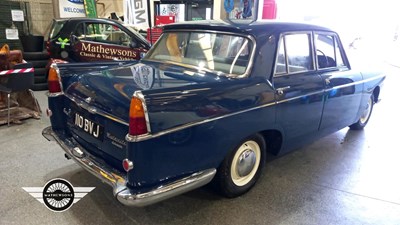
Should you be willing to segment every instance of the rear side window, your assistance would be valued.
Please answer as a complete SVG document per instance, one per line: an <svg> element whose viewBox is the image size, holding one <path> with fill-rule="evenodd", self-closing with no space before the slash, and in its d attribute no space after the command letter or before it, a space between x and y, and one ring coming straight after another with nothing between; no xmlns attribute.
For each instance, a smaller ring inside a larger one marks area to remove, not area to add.
<svg viewBox="0 0 400 225"><path fill-rule="evenodd" d="M314 70L314 66L313 61L311 43L311 33L295 33L291 34L285 34L281 36L277 57L276 61L275 72L276 75L289 74L309 71Z"/></svg>
<svg viewBox="0 0 400 225"><path fill-rule="evenodd" d="M56 37L60 32L66 22L65 20L63 21L58 21L54 20L52 26L52 27L50 31L49 39L52 39Z"/></svg>

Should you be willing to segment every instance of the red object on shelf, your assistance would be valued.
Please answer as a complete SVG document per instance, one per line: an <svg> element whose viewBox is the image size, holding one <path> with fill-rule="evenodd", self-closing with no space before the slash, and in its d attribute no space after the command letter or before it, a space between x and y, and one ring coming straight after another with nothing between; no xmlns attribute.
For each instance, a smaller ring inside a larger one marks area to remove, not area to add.
<svg viewBox="0 0 400 225"><path fill-rule="evenodd" d="M158 40L162 33L162 28L156 27L152 27L154 28L149 28L147 30L147 40L152 44L153 44ZM151 36L150 33L150 29L151 29Z"/></svg>
<svg viewBox="0 0 400 225"><path fill-rule="evenodd" d="M158 26L162 26L168 24L174 23L175 21L175 16L156 16L155 25Z"/></svg>
<svg viewBox="0 0 400 225"><path fill-rule="evenodd" d="M264 0L263 6L262 19L276 19L277 13L277 5L275 1L276 0Z"/></svg>

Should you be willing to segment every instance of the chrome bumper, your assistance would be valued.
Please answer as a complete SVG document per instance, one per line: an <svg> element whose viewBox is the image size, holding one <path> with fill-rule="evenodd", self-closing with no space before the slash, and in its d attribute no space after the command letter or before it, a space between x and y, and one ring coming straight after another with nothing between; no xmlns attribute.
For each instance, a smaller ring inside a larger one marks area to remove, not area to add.
<svg viewBox="0 0 400 225"><path fill-rule="evenodd" d="M117 200L123 204L129 206L144 206L149 205L200 187L210 182L216 173L216 168L209 169L195 173L176 181L159 186L150 191L142 193L136 193L126 186L127 179L117 171L108 166L99 159L91 155L82 147L71 138L66 137L62 134L54 132L51 127L47 127L42 131L42 135L49 141L55 141L59 144L69 157L73 159L85 169L106 183L107 183L113 187L113 193Z"/></svg>

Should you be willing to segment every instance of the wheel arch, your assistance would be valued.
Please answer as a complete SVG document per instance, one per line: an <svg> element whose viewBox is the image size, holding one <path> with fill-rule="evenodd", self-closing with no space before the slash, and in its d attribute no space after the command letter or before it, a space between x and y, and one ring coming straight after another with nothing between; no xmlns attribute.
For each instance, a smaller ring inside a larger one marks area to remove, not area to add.
<svg viewBox="0 0 400 225"><path fill-rule="evenodd" d="M278 130L274 129L269 129L271 130L264 130L258 133L263 137L266 145L266 151L274 155L278 155L278 154L282 147L283 141L283 137L282 133Z"/></svg>
<svg viewBox="0 0 400 225"><path fill-rule="evenodd" d="M377 103L379 99L380 91L380 87L378 86L374 88L373 93L374 99L374 103Z"/></svg>

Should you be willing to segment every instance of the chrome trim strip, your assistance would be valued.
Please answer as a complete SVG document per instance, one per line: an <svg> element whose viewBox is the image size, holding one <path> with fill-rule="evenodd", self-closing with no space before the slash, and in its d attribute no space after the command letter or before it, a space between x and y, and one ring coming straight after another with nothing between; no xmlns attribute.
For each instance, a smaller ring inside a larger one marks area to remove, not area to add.
<svg viewBox="0 0 400 225"><path fill-rule="evenodd" d="M149 133L151 133L151 128L149 120L148 111L145 99L143 93L140 91L135 91L133 95L135 97L139 98L141 100L144 111L146 124L148 134Z"/></svg>
<svg viewBox="0 0 400 225"><path fill-rule="evenodd" d="M304 95L298 96L292 98L284 99L280 101L277 101L277 104L283 103L295 100L309 96L323 93L331 91L335 89L340 89L355 85L356 85L379 79L385 77L384 75L381 75L377 77L373 77L368 79L350 83L333 87L319 91L312 92Z"/></svg>
<svg viewBox="0 0 400 225"><path fill-rule="evenodd" d="M210 30L182 29L172 29L174 30L169 30L164 33L163 34L175 32L189 32L206 33L225 34L233 36L237 36L246 38L250 39L253 45L253 46L249 60L249 63L244 74L238 75L234 74L230 74L222 75L230 78L239 78L237 79L248 77L252 68L254 63L253 64L255 53L256 53L257 43L255 39L252 35L240 34L231 32ZM148 59L145 55L143 61L152 61L165 63L166 62L176 65L189 68L194 69L201 71L206 71L212 73L218 73L218 71L214 71L207 68L202 68L192 65L186 64L165 60ZM152 54L154 48L152 48L146 55L148 55ZM161 36L159 40L163 37Z"/></svg>
<svg viewBox="0 0 400 225"><path fill-rule="evenodd" d="M159 186L147 192L137 193L127 187L127 177L110 167L94 156L89 153L71 138L57 132L54 132L51 127L47 127L42 131L42 135L49 141L56 141L70 158L71 158L83 168L104 182L112 186L114 195L118 201L127 206L133 206L140 207L150 205L200 187L210 182L216 174L216 169L212 168L197 172L173 182L167 183ZM81 154L74 154L74 152L78 152Z"/></svg>
<svg viewBox="0 0 400 225"><path fill-rule="evenodd" d="M55 69L56 71L59 83L61 92L63 92L63 87L61 78L61 74L59 69L56 63L52 63L50 67Z"/></svg>
<svg viewBox="0 0 400 225"><path fill-rule="evenodd" d="M137 136L132 136L128 134L126 136L126 141L131 142L138 142L147 140L165 135L174 132L178 131L195 126L214 121L220 119L232 116L246 112L251 111L277 104L274 102L270 103L243 110L236 112L216 117L207 119L201 121L189 123L172 128L153 134L148 134Z"/></svg>
<svg viewBox="0 0 400 225"><path fill-rule="evenodd" d="M80 107L84 109L93 114L96 114L104 117L119 123L124 125L129 126L129 123L106 112L93 106L90 106L89 104L82 100L80 100L70 95L65 93L64 95Z"/></svg>
<svg viewBox="0 0 400 225"><path fill-rule="evenodd" d="M318 94L322 94L325 93L325 90L320 90L322 91L317 91L306 94L303 95L290 98L281 100L282 101L277 101L276 103L278 104L287 102L295 100L309 96Z"/></svg>
<svg viewBox="0 0 400 225"><path fill-rule="evenodd" d="M333 89L339 89L354 85L355 85L386 77L383 75L380 76L371 78L348 84L338 86L327 89L322 90L309 93L304 95L298 96L291 98L285 99L271 103L266 104L247 109L217 117L211 118L196 122L189 123L172 128L153 134L147 134L136 136L132 136L128 134L126 135L125 140L129 142L139 142L162 136L168 134L188 128L206 123L214 121L220 119L236 115L242 113L251 111L266 107L299 99L307 96L319 94L327 92Z"/></svg>
<svg viewBox="0 0 400 225"><path fill-rule="evenodd" d="M372 77L365 80L362 80L350 83L337 86L332 87L327 89L324 90L326 91L330 91L335 89L339 89L349 87L351 86L360 84L369 82L371 81L380 79L385 77L385 75L380 75L376 77Z"/></svg>
<svg viewBox="0 0 400 225"><path fill-rule="evenodd" d="M56 97L64 95L64 93L63 92L51 93L47 91L45 94L47 97Z"/></svg>

